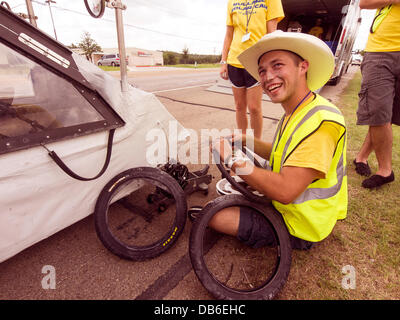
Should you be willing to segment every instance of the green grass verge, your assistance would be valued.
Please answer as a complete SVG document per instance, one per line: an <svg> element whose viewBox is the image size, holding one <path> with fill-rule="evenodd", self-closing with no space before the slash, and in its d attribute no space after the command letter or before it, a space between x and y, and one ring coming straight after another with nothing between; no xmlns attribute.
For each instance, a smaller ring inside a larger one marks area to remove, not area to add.
<svg viewBox="0 0 400 320"><path fill-rule="evenodd" d="M97 66L100 68L105 71L120 71L120 67L118 66L119 67L115 66L117 67L109 66Z"/></svg>
<svg viewBox="0 0 400 320"><path fill-rule="evenodd" d="M206 68L219 68L220 66L220 64L197 64L196 66L193 64L179 64L175 65L165 65L165 67L185 68L199 69ZM120 69L120 67L105 66L100 66L98 67L105 71L119 71Z"/></svg>
<svg viewBox="0 0 400 320"><path fill-rule="evenodd" d="M220 66L219 62L218 64L197 64L196 66L193 64L186 64L168 65L164 65L167 67L186 68L219 68Z"/></svg>

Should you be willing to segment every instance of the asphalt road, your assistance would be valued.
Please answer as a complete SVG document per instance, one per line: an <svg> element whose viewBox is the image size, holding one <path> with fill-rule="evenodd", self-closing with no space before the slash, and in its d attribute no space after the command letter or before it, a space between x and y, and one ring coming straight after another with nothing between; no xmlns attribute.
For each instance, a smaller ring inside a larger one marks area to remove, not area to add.
<svg viewBox="0 0 400 320"><path fill-rule="evenodd" d="M187 221L185 228L175 246L157 258L139 262L124 260L114 255L105 248L97 237L92 215L38 243L0 264L0 300L15 299L170 299L184 300L189 299L213 299L196 277L192 269L188 253L188 245L191 223ZM147 91L154 92L172 115L186 127L198 130L205 128L215 128L220 129L231 126L236 122L232 96L228 93L220 93L209 91L209 86L217 81L218 70L163 70L149 71L137 71L129 73L129 82ZM282 112L281 108L264 100L263 104L264 122L263 138L270 140L277 123L276 119ZM201 193L195 193L188 198L188 205L203 205L208 201L216 198L215 184L221 176L215 166L211 166L210 171L214 178L209 187L208 196ZM338 87L327 87L324 95L334 99L346 82L346 77ZM242 268L238 272L247 279L251 274ZM227 244L222 241L219 245L222 252ZM200 168L202 165L190 166L190 170ZM54 275L53 282L49 281L50 274ZM229 277L235 277L230 270ZM54 288L49 286L49 282L54 284ZM280 298L285 299L285 293Z"/></svg>
<svg viewBox="0 0 400 320"><path fill-rule="evenodd" d="M156 92L169 90L173 89L174 90L181 88L194 87L199 85L212 84L216 82L218 75L218 69L179 69L167 67L159 67L144 71L129 72L128 82L132 85L147 92Z"/></svg>

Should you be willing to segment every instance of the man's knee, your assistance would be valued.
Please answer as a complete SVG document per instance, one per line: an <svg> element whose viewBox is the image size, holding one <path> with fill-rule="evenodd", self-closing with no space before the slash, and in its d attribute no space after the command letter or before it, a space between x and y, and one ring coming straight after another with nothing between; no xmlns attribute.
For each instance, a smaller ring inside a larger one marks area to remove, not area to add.
<svg viewBox="0 0 400 320"><path fill-rule="evenodd" d="M230 207L223 209L215 214L210 220L208 224L210 227L217 231L234 236L236 236L238 231L239 225L240 213L239 208L235 207Z"/></svg>

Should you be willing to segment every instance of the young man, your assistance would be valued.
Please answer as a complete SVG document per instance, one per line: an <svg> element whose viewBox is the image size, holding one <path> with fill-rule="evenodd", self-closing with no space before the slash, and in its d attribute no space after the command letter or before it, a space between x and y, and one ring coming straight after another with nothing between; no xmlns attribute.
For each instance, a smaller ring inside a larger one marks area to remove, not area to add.
<svg viewBox="0 0 400 320"><path fill-rule="evenodd" d="M400 125L400 4L400 0L360 0L361 9L378 9L370 31L363 61L361 65L362 79L359 104L357 112L357 125L368 125L369 129L362 146L354 161L356 173L365 176L369 176L371 172L367 159L374 150L378 163L378 169L376 173L362 182L362 187L372 189L394 181L394 173L392 169L392 145L393 139L392 124Z"/></svg>
<svg viewBox="0 0 400 320"><path fill-rule="evenodd" d="M347 213L346 139L346 131L344 119L339 109L328 101L312 91L321 88L329 79L334 69L334 58L328 46L318 38L307 34L276 31L263 37L260 41L240 55L239 59L248 72L260 82L265 93L271 98L272 102L281 104L285 113L278 126L273 143L267 143L254 138L254 151L269 161L270 170L254 167L250 170L240 170L249 165L246 159L232 157L231 145L223 138L215 145L223 162L228 162L234 172L238 173L246 183L272 200L272 206L282 215L290 234L293 248L304 249L310 248L313 242L321 241L330 234L337 220L345 218ZM236 207L229 207L217 213L208 224L217 231L235 236L250 246L257 247L274 242L268 224L259 214L247 209ZM240 175L239 171L249 173Z"/></svg>

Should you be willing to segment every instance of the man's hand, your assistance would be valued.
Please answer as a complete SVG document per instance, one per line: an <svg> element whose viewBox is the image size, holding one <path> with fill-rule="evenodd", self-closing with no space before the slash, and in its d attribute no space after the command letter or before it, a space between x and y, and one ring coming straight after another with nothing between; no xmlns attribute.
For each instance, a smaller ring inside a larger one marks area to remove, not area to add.
<svg viewBox="0 0 400 320"><path fill-rule="evenodd" d="M223 163L228 163L232 156L232 149L231 144L226 138L222 137L220 137L212 143L211 149L216 151L219 155L222 162Z"/></svg>
<svg viewBox="0 0 400 320"><path fill-rule="evenodd" d="M227 64L222 64L220 68L220 75L222 79L227 80L228 80L228 69Z"/></svg>

